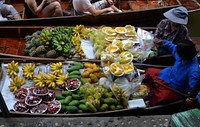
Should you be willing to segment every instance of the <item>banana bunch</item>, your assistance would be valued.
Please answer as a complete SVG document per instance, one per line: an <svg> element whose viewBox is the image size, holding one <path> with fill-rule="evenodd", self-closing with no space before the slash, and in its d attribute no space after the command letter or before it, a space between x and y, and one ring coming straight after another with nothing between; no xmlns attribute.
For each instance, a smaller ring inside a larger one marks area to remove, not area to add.
<svg viewBox="0 0 200 127"><path fill-rule="evenodd" d="M47 74L46 77L46 85L48 88L52 88L55 89L56 85L56 81L57 77L55 75L51 74Z"/></svg>
<svg viewBox="0 0 200 127"><path fill-rule="evenodd" d="M73 44L71 42L72 32L73 32L72 28L64 28L64 27L62 28L58 27L60 28L55 28L55 30L53 30L52 45L53 49L57 50L57 51L61 52L61 53L64 57L71 58L75 55L73 48Z"/></svg>
<svg viewBox="0 0 200 127"><path fill-rule="evenodd" d="M79 34L74 34L72 37L71 41L74 47L76 53L81 59L86 57L85 53L84 53L82 48L81 45L81 39Z"/></svg>
<svg viewBox="0 0 200 127"><path fill-rule="evenodd" d="M112 86L111 86L113 91L118 99L121 99L127 96L126 92L119 87L115 82Z"/></svg>
<svg viewBox="0 0 200 127"><path fill-rule="evenodd" d="M38 72L40 73L36 76L34 76L33 81L35 85L36 86L45 87L46 83L46 74L45 74L41 72Z"/></svg>
<svg viewBox="0 0 200 127"><path fill-rule="evenodd" d="M56 75L61 75L62 73L62 62L56 62L58 63L53 63L50 65L50 69L52 73L52 74L58 76Z"/></svg>
<svg viewBox="0 0 200 127"><path fill-rule="evenodd" d="M18 62L12 61L10 64L9 62L6 68L7 70L6 71L8 75L12 78L16 77L19 71L18 66Z"/></svg>
<svg viewBox="0 0 200 127"><path fill-rule="evenodd" d="M11 92L14 92L18 89L23 85L25 84L25 80L24 79L19 77L20 76L17 76L13 78L10 82L9 88Z"/></svg>
<svg viewBox="0 0 200 127"><path fill-rule="evenodd" d="M35 64L31 63L28 64L27 63L24 67L23 65L22 71L23 69L23 76L27 79L33 79L34 75Z"/></svg>
<svg viewBox="0 0 200 127"><path fill-rule="evenodd" d="M74 34L79 34L82 39L86 39L90 37L89 36L90 30L84 27L86 26L83 25L77 25L73 28Z"/></svg>
<svg viewBox="0 0 200 127"><path fill-rule="evenodd" d="M45 28L47 29L43 29L41 32L40 37L40 42L41 40L44 44L45 42L45 45L49 45L52 39L52 35L51 30L50 28Z"/></svg>
<svg viewBox="0 0 200 127"><path fill-rule="evenodd" d="M65 85L66 81L68 77L67 73L66 75L58 75L57 78L56 83L58 87L63 88Z"/></svg>
<svg viewBox="0 0 200 127"><path fill-rule="evenodd" d="M85 53L84 53L82 48L81 45L81 39L85 39L89 38L89 34L90 30L87 29L83 26L85 25L75 25L77 26L73 28L73 35L71 41L74 47L77 54L80 58L84 58L86 57Z"/></svg>

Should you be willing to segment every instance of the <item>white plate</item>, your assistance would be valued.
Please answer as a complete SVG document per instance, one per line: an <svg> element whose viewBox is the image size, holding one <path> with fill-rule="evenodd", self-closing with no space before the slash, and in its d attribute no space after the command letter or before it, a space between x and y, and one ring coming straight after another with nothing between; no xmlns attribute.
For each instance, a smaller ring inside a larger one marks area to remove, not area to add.
<svg viewBox="0 0 200 127"><path fill-rule="evenodd" d="M116 26L115 31L120 34L125 34L127 31L128 30L124 27L117 27Z"/></svg>
<svg viewBox="0 0 200 127"><path fill-rule="evenodd" d="M61 109L61 103L59 101L55 100L56 101L52 101L49 103L48 103L47 107L48 105L47 112L50 114L55 114L59 113L59 112ZM58 109L54 112L51 112L51 110L50 112L51 108L55 108Z"/></svg>
<svg viewBox="0 0 200 127"><path fill-rule="evenodd" d="M41 98L37 96L27 96L25 99L25 104L29 106L35 106L41 103L42 102L42 98ZM37 98L37 101L33 101L35 102L33 104L29 104L28 101L28 99L34 100L32 99Z"/></svg>
<svg viewBox="0 0 200 127"><path fill-rule="evenodd" d="M34 114L42 114L47 111L47 105L42 103L42 104L36 105L36 106L34 106L30 111L31 113L34 113ZM38 110L38 109L40 109ZM43 109L42 108L43 108ZM42 109L42 110L41 110ZM35 110L35 111L34 111Z"/></svg>
<svg viewBox="0 0 200 127"><path fill-rule="evenodd" d="M117 37L113 36L106 36L105 39L106 40L110 42L111 42Z"/></svg>

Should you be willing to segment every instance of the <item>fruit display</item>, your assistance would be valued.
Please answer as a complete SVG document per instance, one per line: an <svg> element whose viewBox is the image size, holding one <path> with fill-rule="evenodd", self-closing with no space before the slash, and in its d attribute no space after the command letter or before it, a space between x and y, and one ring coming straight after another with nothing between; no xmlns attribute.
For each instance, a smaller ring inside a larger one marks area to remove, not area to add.
<svg viewBox="0 0 200 127"><path fill-rule="evenodd" d="M92 113L99 112L112 111L127 108L128 100L130 93L125 89L129 87L122 87L117 83L112 80L108 79L109 81L107 83L108 87L101 85L102 83L99 82L101 78L107 78L107 74L103 72L103 67L98 63L93 62L89 61L80 62L76 61L72 61L43 63L16 63L14 60L10 63L2 65L2 68L6 70L8 65L17 65L18 74L12 79L7 72L4 76L5 79L11 82L8 88L11 92L9 93L14 95L13 111L20 112L24 112L36 114L46 114L69 113ZM126 78L127 75L132 72L134 68L133 64L126 63L122 65L119 61L118 62L119 58L115 58L109 53L107 57L111 58L110 63L105 63L105 67L109 67L109 73L117 78L120 77ZM28 73L32 73L31 77ZM123 84L129 84L128 82Z"/></svg>

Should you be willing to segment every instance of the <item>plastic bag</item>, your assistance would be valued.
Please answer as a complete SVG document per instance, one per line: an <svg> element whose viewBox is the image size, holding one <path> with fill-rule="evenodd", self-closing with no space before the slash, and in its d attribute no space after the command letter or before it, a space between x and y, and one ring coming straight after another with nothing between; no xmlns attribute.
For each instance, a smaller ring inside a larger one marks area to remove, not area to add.
<svg viewBox="0 0 200 127"><path fill-rule="evenodd" d="M117 78L111 86L111 89L114 94L116 97L116 98L120 100L121 99L124 97L128 99L131 93L132 89L131 83L125 78L123 77L119 77L121 78Z"/></svg>
<svg viewBox="0 0 200 127"><path fill-rule="evenodd" d="M111 87L111 84L113 84L113 82L107 78L105 77L103 77L99 79L99 85L100 85L108 89L109 91Z"/></svg>

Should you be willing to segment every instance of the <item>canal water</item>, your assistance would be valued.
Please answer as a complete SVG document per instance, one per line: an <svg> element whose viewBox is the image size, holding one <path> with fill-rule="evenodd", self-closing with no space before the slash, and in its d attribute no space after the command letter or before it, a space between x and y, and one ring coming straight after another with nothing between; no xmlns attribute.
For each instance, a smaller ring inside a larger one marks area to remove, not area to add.
<svg viewBox="0 0 200 127"><path fill-rule="evenodd" d="M191 13L189 15L189 20L187 21L189 21L187 26L189 31L190 36L195 37L200 37L200 11L195 12ZM196 0L199 2L200 2L200 0Z"/></svg>

